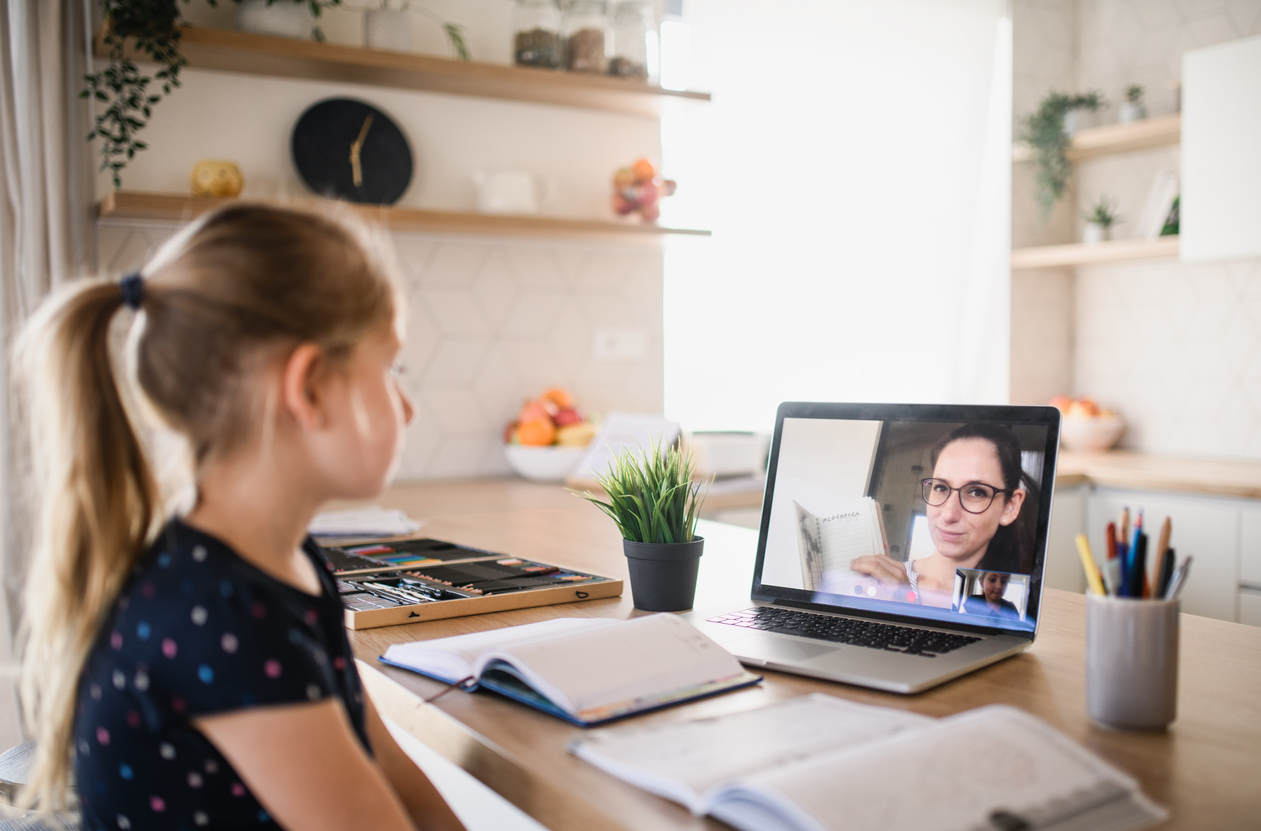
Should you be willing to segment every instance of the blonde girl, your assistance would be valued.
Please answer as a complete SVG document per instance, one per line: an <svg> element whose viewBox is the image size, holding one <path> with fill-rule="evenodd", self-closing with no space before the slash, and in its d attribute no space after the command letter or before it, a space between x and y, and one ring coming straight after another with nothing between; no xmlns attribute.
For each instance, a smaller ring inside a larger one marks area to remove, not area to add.
<svg viewBox="0 0 1261 831"><path fill-rule="evenodd" d="M364 233L326 216L241 203L206 216L171 242L142 272L119 281L79 281L44 304L19 340L18 357L26 388L41 506L37 544L25 600L23 704L40 747L27 797L46 809L64 805L73 784L86 829L263 828L459 829L461 825L423 774L395 744L359 683L333 580L304 530L320 505L330 499L372 497L388 483L412 410L391 372L401 347L400 302L388 267ZM187 439L195 480L195 502L184 516L169 518L134 417L150 411ZM126 327L128 372L117 372L111 342Z"/></svg>

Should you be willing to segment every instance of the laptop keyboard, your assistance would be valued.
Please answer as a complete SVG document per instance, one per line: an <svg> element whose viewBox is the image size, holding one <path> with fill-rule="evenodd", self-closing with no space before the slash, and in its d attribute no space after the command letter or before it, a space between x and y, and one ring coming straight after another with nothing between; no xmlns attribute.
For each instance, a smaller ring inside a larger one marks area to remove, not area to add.
<svg viewBox="0 0 1261 831"><path fill-rule="evenodd" d="M949 652L980 640L980 638L897 625L818 614L803 611L773 607L757 607L708 619L710 622L872 648L930 657Z"/></svg>

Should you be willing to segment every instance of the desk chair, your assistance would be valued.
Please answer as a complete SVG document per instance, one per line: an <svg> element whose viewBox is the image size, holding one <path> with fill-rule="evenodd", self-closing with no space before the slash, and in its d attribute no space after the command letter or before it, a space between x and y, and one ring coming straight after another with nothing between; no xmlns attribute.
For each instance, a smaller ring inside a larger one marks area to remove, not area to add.
<svg viewBox="0 0 1261 831"><path fill-rule="evenodd" d="M12 805L20 789L28 780L29 771L34 758L36 743L31 739L0 754L0 798L5 804ZM31 813L0 821L0 831L82 831L78 813Z"/></svg>

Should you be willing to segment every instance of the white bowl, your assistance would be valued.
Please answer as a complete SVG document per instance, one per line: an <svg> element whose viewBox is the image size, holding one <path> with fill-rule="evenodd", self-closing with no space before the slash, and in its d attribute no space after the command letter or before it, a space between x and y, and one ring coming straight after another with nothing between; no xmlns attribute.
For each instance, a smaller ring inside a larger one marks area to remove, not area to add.
<svg viewBox="0 0 1261 831"><path fill-rule="evenodd" d="M1124 421L1116 416L1066 416L1062 419L1061 440L1065 447L1075 452L1099 452L1107 450L1116 444L1124 430Z"/></svg>
<svg viewBox="0 0 1261 831"><path fill-rule="evenodd" d="M563 482L587 453L587 447L532 446L509 444L504 446L505 454L510 465L517 474L529 480L544 482Z"/></svg>

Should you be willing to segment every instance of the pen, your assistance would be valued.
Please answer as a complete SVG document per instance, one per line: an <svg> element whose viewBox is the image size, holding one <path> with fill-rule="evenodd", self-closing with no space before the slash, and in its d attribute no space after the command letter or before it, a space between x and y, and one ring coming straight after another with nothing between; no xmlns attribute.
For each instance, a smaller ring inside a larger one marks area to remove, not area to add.
<svg viewBox="0 0 1261 831"><path fill-rule="evenodd" d="M1089 546L1088 540L1085 534L1077 534L1076 543L1090 590L1097 595L1102 595L1106 594L1098 569Z"/></svg>
<svg viewBox="0 0 1261 831"><path fill-rule="evenodd" d="M1169 587L1174 572L1175 550L1172 548L1168 548L1162 562L1161 570L1157 578L1157 590L1155 593L1157 597L1164 598Z"/></svg>
<svg viewBox="0 0 1261 831"><path fill-rule="evenodd" d="M1188 555L1181 565L1174 571L1171 582L1164 599L1176 599L1180 596L1181 592L1184 587L1193 559L1191 555Z"/></svg>
<svg viewBox="0 0 1261 831"><path fill-rule="evenodd" d="M1137 598L1146 597L1146 571L1147 535L1136 529L1134 548L1131 568L1129 574L1130 579L1129 596Z"/></svg>

